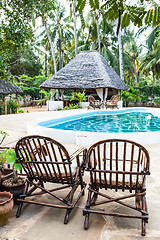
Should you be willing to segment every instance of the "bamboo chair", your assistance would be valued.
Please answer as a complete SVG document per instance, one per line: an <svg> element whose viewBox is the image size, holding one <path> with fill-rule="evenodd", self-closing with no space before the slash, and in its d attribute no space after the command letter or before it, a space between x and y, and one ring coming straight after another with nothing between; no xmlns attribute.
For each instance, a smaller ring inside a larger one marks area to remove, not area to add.
<svg viewBox="0 0 160 240"><path fill-rule="evenodd" d="M96 108L100 109L103 104L104 103L100 101L96 101L94 97L93 96L89 96L88 98L89 104L89 108L93 109L92 108L95 110Z"/></svg>
<svg viewBox="0 0 160 240"><path fill-rule="evenodd" d="M85 149L82 148L78 150L70 156L68 152L63 145L56 141L48 137L39 136L35 135L36 136L28 136L23 138L17 142L15 149L17 156L17 163L21 163L22 167L25 172L27 176L27 185L24 194L20 196L17 200L19 204L16 216L19 218L23 203L27 203L34 204L51 207L66 209L66 214L64 219L64 223L67 224L68 222L69 215L82 195L84 195L84 190L86 186L85 182L83 181L83 177L85 162ZM59 204L48 203L39 201L39 198L36 200L25 199L34 196L38 196L46 193L59 201ZM62 185L49 190L44 186L48 182ZM63 198L57 195L58 190L64 190L68 189L67 195ZM80 186L79 194L77 194L74 200L74 195L79 186ZM35 191L38 189L40 191Z"/></svg>
<svg viewBox="0 0 160 240"><path fill-rule="evenodd" d="M149 155L146 149L141 145L135 142L127 140L113 139L106 140L100 141L92 145L87 152L87 166L86 170L90 172L90 182L88 190L88 197L85 208L83 211L83 215L85 216L84 228L87 229L89 224L89 217L90 213L106 215L118 217L136 218L142 220L142 234L144 237L146 230L146 224L148 221L148 215L146 199L146 188L145 183L146 175L150 175L149 168L149 164L150 160ZM95 210L94 207L102 204L106 204L115 202L131 209L135 210L140 213L134 215L128 214L113 213L103 211ZM115 198L111 197L105 193L100 191L101 189L105 190L109 189L113 189L117 192L119 190L123 191L123 192L128 190L131 193L125 194ZM135 204L131 204L121 201L129 198L135 198ZM97 196L100 196L105 199L97 201Z"/></svg>
<svg viewBox="0 0 160 240"><path fill-rule="evenodd" d="M105 105L107 110L107 108L113 108L111 109L115 108L119 108L117 106L118 100L119 102L119 97L115 95L113 95L110 100L107 100Z"/></svg>

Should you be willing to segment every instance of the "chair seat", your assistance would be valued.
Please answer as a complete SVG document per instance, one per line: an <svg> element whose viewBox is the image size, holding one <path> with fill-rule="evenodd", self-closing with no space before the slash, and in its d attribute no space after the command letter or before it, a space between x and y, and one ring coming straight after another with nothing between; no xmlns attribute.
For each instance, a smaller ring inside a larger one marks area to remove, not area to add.
<svg viewBox="0 0 160 240"><path fill-rule="evenodd" d="M111 183L109 180L105 181L106 180L101 180L101 183L97 178L96 182L93 180L92 186L96 184L96 187L97 186L101 188L104 188L117 189L117 186L116 181L113 180ZM129 191L130 187L130 183L129 181L125 181L123 185L123 182L122 181L118 181L118 189L128 189ZM137 190L141 190L142 188L142 186L139 182L136 186L136 182L133 181L132 184L132 190L139 189Z"/></svg>

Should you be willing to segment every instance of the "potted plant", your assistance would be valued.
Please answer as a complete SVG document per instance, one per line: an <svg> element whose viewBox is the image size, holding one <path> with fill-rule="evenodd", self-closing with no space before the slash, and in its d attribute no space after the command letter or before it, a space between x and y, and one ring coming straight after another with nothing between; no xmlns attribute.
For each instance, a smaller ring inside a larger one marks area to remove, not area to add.
<svg viewBox="0 0 160 240"><path fill-rule="evenodd" d="M14 149L10 148L11 149L6 149L0 154L0 158L4 159L2 160L8 163L6 164L13 164L13 173L12 177L9 177L3 181L2 182L2 189L3 191L7 191L13 194L13 199L16 199L19 195L23 193L25 188L25 179L22 178L18 176L17 170L20 171L22 167L21 164L19 164L15 163L16 159L16 154Z"/></svg>
<svg viewBox="0 0 160 240"><path fill-rule="evenodd" d="M55 102L54 97L57 92L58 91L52 90L51 89L48 93L46 90L41 90L40 93L43 93L45 96L43 99L39 100L38 104L39 106L42 102L46 101L47 107L48 112L50 110L56 110L60 108L63 109L63 101L56 101Z"/></svg>
<svg viewBox="0 0 160 240"><path fill-rule="evenodd" d="M83 93L79 92L78 93L76 92L73 93L73 98L72 96L71 102L73 100L77 100L79 103L81 108L82 108L88 107L89 103L87 101L86 103L87 97L85 95L85 91L81 92Z"/></svg>
<svg viewBox="0 0 160 240"><path fill-rule="evenodd" d="M13 175L13 170L5 167L4 168L4 164L6 163L6 158L4 158L3 154L0 154L0 191L1 189L1 182L10 177ZM4 140L8 135L7 133L1 130L0 131L0 145L2 144Z"/></svg>

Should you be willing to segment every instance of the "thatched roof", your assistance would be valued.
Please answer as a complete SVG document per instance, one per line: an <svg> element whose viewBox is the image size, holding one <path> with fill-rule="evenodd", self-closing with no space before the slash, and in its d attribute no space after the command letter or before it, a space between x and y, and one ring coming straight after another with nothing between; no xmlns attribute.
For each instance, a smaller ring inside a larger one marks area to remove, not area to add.
<svg viewBox="0 0 160 240"><path fill-rule="evenodd" d="M124 83L123 81L102 56L96 51L84 51L82 52L81 52L64 67L55 74L40 85L41 88L65 89L86 89L107 88L114 88L120 90L127 90L128 88Z"/></svg>
<svg viewBox="0 0 160 240"><path fill-rule="evenodd" d="M0 94L7 94L5 95L15 93L21 93L23 92L22 89L15 84L11 84L9 81L1 80L0 78Z"/></svg>

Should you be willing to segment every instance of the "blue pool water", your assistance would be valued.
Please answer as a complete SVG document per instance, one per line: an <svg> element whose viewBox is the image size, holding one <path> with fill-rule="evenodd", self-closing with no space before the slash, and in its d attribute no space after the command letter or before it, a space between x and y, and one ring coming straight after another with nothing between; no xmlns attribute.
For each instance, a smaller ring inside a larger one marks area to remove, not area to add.
<svg viewBox="0 0 160 240"><path fill-rule="evenodd" d="M62 118L39 123L38 125L43 126L50 128L64 130L80 131L95 132L121 133L142 132L149 132L160 131L160 117L153 114L149 112L143 111L136 111L128 110L126 111L122 110L118 111L118 110L114 112L112 111L105 112L107 111L101 112L102 111L92 113L77 115L70 117Z"/></svg>

